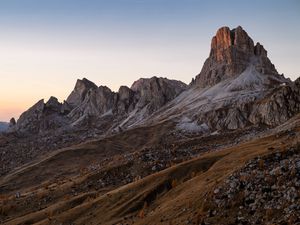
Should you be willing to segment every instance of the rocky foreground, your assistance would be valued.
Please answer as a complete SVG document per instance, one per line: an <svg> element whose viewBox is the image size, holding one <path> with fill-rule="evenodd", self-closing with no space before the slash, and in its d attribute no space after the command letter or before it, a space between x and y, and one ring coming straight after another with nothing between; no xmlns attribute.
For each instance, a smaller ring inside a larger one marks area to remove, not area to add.
<svg viewBox="0 0 300 225"><path fill-rule="evenodd" d="M300 224L300 146L299 144L294 147L287 149L283 152L279 151L270 155L261 157L257 157L248 162L242 169L236 171L226 179L223 185L215 189L213 193L213 204L215 205L209 212L208 221L217 218L222 222L222 218L231 218L231 224ZM290 135L296 135L292 131Z"/></svg>

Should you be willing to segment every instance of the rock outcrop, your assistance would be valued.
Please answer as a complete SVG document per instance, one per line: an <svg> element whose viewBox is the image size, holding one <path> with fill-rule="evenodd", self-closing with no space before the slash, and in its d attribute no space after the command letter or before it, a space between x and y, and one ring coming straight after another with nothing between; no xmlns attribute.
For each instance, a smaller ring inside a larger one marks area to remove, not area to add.
<svg viewBox="0 0 300 225"><path fill-rule="evenodd" d="M253 105L249 119L253 124L257 124L261 123L269 125L279 125L286 121L290 118L296 114L300 112L300 77L296 81L291 84L287 85L285 84L277 88L269 95L262 99L258 101Z"/></svg>
<svg viewBox="0 0 300 225"><path fill-rule="evenodd" d="M17 130L20 132L24 132L35 133L39 131L39 125L38 125L41 120L45 106L44 99L40 100L30 108L21 115L17 122L16 129Z"/></svg>
<svg viewBox="0 0 300 225"><path fill-rule="evenodd" d="M10 128L15 126L16 125L16 121L14 117L10 119L9 126Z"/></svg>
<svg viewBox="0 0 300 225"><path fill-rule="evenodd" d="M47 102L45 106L48 110L54 111L57 112L61 112L62 105L58 100L56 97L51 96L49 100Z"/></svg>
<svg viewBox="0 0 300 225"><path fill-rule="evenodd" d="M62 104L58 102L57 98L53 97L49 97L51 98L45 103L43 99L39 101L29 109L22 114L15 125L9 131L16 131L20 133L29 134L34 134L42 132L47 132L67 125L67 118L63 116L61 112Z"/></svg>
<svg viewBox="0 0 300 225"><path fill-rule="evenodd" d="M220 28L212 39L210 55L204 64L200 74L194 79L189 87L180 81L154 77L146 79L142 78L134 82L131 87L121 86L117 93L104 86L98 86L85 78L77 81L74 90L62 104L53 96L45 103L41 100L22 115L13 129L23 132L37 133L60 128L78 130L82 129L89 132L108 133L138 125L174 119L188 118L191 124L207 127L206 131L221 130L231 130L243 128L253 125L259 125L276 126L284 122L300 111L300 104L299 79L294 83L279 74L267 56L267 52L259 42L255 44L244 29L240 26L231 30L227 27Z"/></svg>
<svg viewBox="0 0 300 225"><path fill-rule="evenodd" d="M190 87L187 91L183 93L155 116L154 120L165 120L169 118L177 118L176 122L180 124L183 118L188 118L191 122L197 126L208 126L210 131L219 130L228 130L243 129L249 126L268 126L273 127L281 124L296 114L300 112L299 85L299 80L295 81L294 83L278 74L274 66L267 57L267 52L259 42L255 46L253 41L241 27L231 30L227 27L223 27L218 30L216 35L212 40L211 49L209 57L204 64L201 73L191 82Z"/></svg>
<svg viewBox="0 0 300 225"><path fill-rule="evenodd" d="M121 86L118 92L114 92L105 86L101 86L97 87L94 83L85 78L77 81L74 89L67 99L63 104L58 101L56 97L52 97L45 103L41 100L21 115L18 121L14 127L14 130L23 133L33 133L45 132L60 128L66 129L89 127L97 127L102 126L105 122L105 129L117 127L122 123L122 126L128 126L134 123L145 119L154 112L170 101L187 88L187 85L179 81L171 80L164 78L153 77L148 79L141 79L137 81L129 88L125 86ZM106 123L110 123L109 127Z"/></svg>
<svg viewBox="0 0 300 225"><path fill-rule="evenodd" d="M187 86L181 82L164 78L153 77L148 79L139 79L138 81L134 82L131 88L125 86L121 86L118 92L115 93L105 86L101 86L97 88L91 87L86 93L84 100L79 103L68 115L75 123L78 119L81 121L92 117L98 118L104 115L110 115L119 120L125 119L128 115L132 124L138 120L144 119L173 99L179 94L186 89ZM129 125L129 120L126 120L125 124Z"/></svg>
<svg viewBox="0 0 300 225"><path fill-rule="evenodd" d="M212 39L211 48L209 57L205 62L200 74L197 76L192 85L197 87L206 88L214 90L212 96L231 96L230 98L226 97L215 106L211 100L209 110L202 110L203 112L197 115L198 123L206 122L211 127L215 129L234 129L243 128L250 125L254 125L262 124L270 126L276 126L286 121L300 111L300 104L299 79L293 83L279 74L267 56L267 52L259 42L255 46L253 41L240 26L232 30L227 27L220 28ZM217 97L211 97L216 101ZM218 94L214 93L217 89Z"/></svg>
<svg viewBox="0 0 300 225"><path fill-rule="evenodd" d="M71 109L77 106L82 102L83 102L87 94L90 89L97 89L97 86L92 82L85 78L81 79L83 80L78 79L76 83L75 87L71 94L70 94L65 102Z"/></svg>
<svg viewBox="0 0 300 225"><path fill-rule="evenodd" d="M210 203L215 210L213 213L207 213L206 224L215 217L221 220L230 217L235 219L235 224L285 224L287 220L289 224L298 224L300 221L300 201L299 197L300 175L300 150L298 145L282 152L280 151L261 157L257 157L249 161L241 168L237 170L232 174L213 191L212 199ZM294 136L295 132L289 132L290 137Z"/></svg>
<svg viewBox="0 0 300 225"><path fill-rule="evenodd" d="M282 85L272 89L261 92L261 95L257 95L247 99L245 98L241 101L233 98L228 102L224 101L224 104L200 114L195 114L199 124L204 123L208 124L210 128L220 130L228 129L231 130L244 128L253 125L265 125L273 127L283 123L300 112L300 85L299 78L294 82Z"/></svg>
<svg viewBox="0 0 300 225"><path fill-rule="evenodd" d="M163 78L153 77L149 79L145 79L141 78L132 84L131 89L136 93L138 101L137 106L139 108L145 107L147 105L150 112L152 112L158 109L169 101L173 99L184 90L186 89L186 85L180 81L170 80Z"/></svg>
<svg viewBox="0 0 300 225"><path fill-rule="evenodd" d="M214 85L221 81L241 74L249 65L253 65L256 67L257 71L263 74L274 75L278 74L275 67L267 57L267 52L260 43L254 44L253 40L248 35L240 25L236 29L231 30L227 27L220 28L212 39L211 44L211 49L209 57L205 62L200 74L196 78L194 83L201 87L205 87Z"/></svg>
<svg viewBox="0 0 300 225"><path fill-rule="evenodd" d="M136 104L137 99L135 97L135 93L133 90L126 86L121 86L118 91L117 102L117 112L120 113L129 112L133 111L134 108Z"/></svg>

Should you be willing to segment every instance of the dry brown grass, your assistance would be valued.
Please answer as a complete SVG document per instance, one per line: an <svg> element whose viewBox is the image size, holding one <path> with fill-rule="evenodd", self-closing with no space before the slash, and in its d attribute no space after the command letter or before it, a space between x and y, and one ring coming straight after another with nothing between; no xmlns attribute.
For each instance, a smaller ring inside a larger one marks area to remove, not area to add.
<svg viewBox="0 0 300 225"><path fill-rule="evenodd" d="M200 225L209 208L213 206L206 200L210 198L215 187L237 169L241 168L248 160L271 153L278 150L282 150L298 141L299 137L295 136L295 140L286 141L288 137L284 135L277 137L271 133L271 135L247 142L216 152L210 152L199 157L173 166L169 168L136 181L127 185L112 190L107 194L95 195L95 199L87 201L89 193L85 193L80 196L71 196L62 195L60 199L48 206L48 208L32 212L25 215L12 215L11 220L6 223L11 225L16 224L24 224L29 221L33 223L48 224L47 216L52 217L47 214L49 207L56 212L61 212L55 215L55 219L59 221L80 224L103 224L107 225L116 224L123 220L124 216L128 217L136 218L134 224L141 225L164 224L182 224L190 217ZM82 154L88 154L90 151L83 151L82 146L75 158L75 152L68 152L68 155L63 154L59 157L71 156L72 160L82 157ZM54 164L62 161L56 154L55 157L46 161L43 166L53 168ZM22 178L20 174L14 174L14 179L22 179L26 187L31 186ZM36 175L36 171L32 169L26 170L32 176ZM85 181L77 178L73 181L78 184ZM274 150L270 150L270 146L281 146ZM273 212L266 212L266 217L270 217ZM219 221L211 221L211 224L220 224ZM2 183L11 184L9 179ZM90 158L95 157L95 153L92 152ZM73 169L66 166L63 170ZM55 189L55 192L61 192L61 189ZM252 179L252 177L246 177L243 179ZM36 185L38 182L30 180ZM232 220L229 214L228 221ZM264 163L260 167L264 169ZM88 146L92 149L97 147ZM126 138L133 138L128 135ZM53 176L50 172L48 176ZM255 176L254 172L251 176ZM160 221L164 218L163 222Z"/></svg>
<svg viewBox="0 0 300 225"><path fill-rule="evenodd" d="M260 170L264 170L265 165L264 164L264 160L262 159L261 158L258 162L258 166Z"/></svg>

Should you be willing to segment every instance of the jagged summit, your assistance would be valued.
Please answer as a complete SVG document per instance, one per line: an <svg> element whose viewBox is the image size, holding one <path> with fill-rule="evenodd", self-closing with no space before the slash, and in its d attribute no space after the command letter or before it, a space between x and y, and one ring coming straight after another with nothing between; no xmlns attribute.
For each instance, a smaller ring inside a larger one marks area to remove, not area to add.
<svg viewBox="0 0 300 225"><path fill-rule="evenodd" d="M146 85L152 85L163 86L163 82L164 83L171 81L175 85L181 86L181 87L185 88L186 86L187 85L182 82L177 80L170 80L166 78L158 77L154 76L150 78L141 78L137 80L131 85L131 89L134 91L137 91L144 87Z"/></svg>
<svg viewBox="0 0 300 225"><path fill-rule="evenodd" d="M113 92L107 86L91 87L85 86L81 89L77 89L77 84L71 95L80 96L76 98L76 107L72 108L68 116L73 119L71 120L80 121L84 118L92 117L98 117L102 115L109 115L111 114L115 116L124 118L126 116L130 116L125 121L121 123L122 125L135 122L142 120L165 104L173 99L183 91L186 89L187 85L182 82L159 77L153 77L151 78L142 78L134 82L131 88L125 86L121 86L118 92Z"/></svg>
<svg viewBox="0 0 300 225"><path fill-rule="evenodd" d="M206 60L200 73L195 80L195 84L198 86L205 87L213 85L221 81L238 75L247 69L250 65L254 65L256 70L260 73L270 75L278 75L277 71L267 56L267 52L259 42L255 46L252 39L242 27L238 26L237 28L230 30L229 26L220 28L212 39L211 44L211 48L209 58Z"/></svg>
<svg viewBox="0 0 300 225"><path fill-rule="evenodd" d="M73 127L78 127L91 126L91 122L95 126L101 127L103 122L110 124L110 128L117 126L129 126L145 119L150 115L168 102L172 100L187 88L187 85L180 81L170 80L166 78L156 77L150 78L142 78L134 82L130 89L128 86L121 86L118 92L114 92L109 88L105 86L98 86L86 78L78 79L73 90L65 101L61 103L53 96L46 102L42 99L21 115L15 126L10 130L23 132L36 133L59 128L69 129Z"/></svg>
<svg viewBox="0 0 300 225"><path fill-rule="evenodd" d="M66 101L67 104L71 106L69 107L75 107L78 103L83 101L88 90L93 88L95 89L98 87L94 83L85 78L81 79L83 80L78 79L75 86L74 90L72 92L68 97Z"/></svg>
<svg viewBox="0 0 300 225"><path fill-rule="evenodd" d="M292 82L279 75L267 56L267 52L259 42L255 44L244 29L240 26L231 30L227 27L220 28L212 39L211 44L211 49L209 57L205 62L200 74L196 78L194 85L188 86L180 81L159 77L141 78L134 82L131 87L121 86L117 93L105 86L98 86L86 78L78 79L73 91L61 105L55 97L51 97L46 103L42 100L21 115L13 130L31 133L47 132L56 129L72 130L81 129L86 129L92 133L94 128L100 134L107 134L137 126L174 119L176 123L182 123L177 127L191 127L200 126L195 130L201 130L207 127L211 130L222 129L237 129L256 124L266 124L270 126L277 125L285 121L298 111L298 104L297 95L298 87L292 88ZM287 104L285 98L293 99ZM280 104L280 110L273 110ZM278 92L279 89L287 91Z"/></svg>

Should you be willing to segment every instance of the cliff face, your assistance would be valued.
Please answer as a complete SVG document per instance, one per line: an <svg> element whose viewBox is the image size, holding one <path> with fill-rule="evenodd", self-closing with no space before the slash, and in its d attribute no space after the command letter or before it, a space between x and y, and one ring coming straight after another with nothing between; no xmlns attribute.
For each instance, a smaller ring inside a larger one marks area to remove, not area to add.
<svg viewBox="0 0 300 225"><path fill-rule="evenodd" d="M187 85L179 81L171 80L164 78L153 77L148 79L140 79L133 84L131 88L125 86L121 86L118 92L114 92L105 86L101 86L97 87L94 83L85 78L76 82L74 89L63 104L59 103L55 97L51 97L46 103L42 99L21 115L18 121L11 129L11 131L17 131L23 133L33 134L41 132L48 132L57 129L69 129L89 127L96 127L101 125L105 122L111 124L104 129L111 129L120 126L121 122L123 126L127 126L144 120L154 112L170 101L187 88Z"/></svg>
<svg viewBox="0 0 300 225"><path fill-rule="evenodd" d="M90 89L97 89L97 86L92 82L85 78L81 79L83 80L78 79L75 86L74 90L72 92L68 97L65 103L69 105L71 109L72 108L73 108L80 104L80 103L84 101L85 97Z"/></svg>
<svg viewBox="0 0 300 225"><path fill-rule="evenodd" d="M178 127L194 127L190 130L200 130L201 126L210 129L203 129L203 132L218 130L230 130L241 129L251 126L269 126L273 127L281 124L299 112L300 112L299 85L299 80L292 82L279 74L267 56L267 52L260 43L255 44L244 29L240 26L231 30L227 27L220 28L212 39L211 44L211 50L208 59L206 60L200 73L192 83L190 88L169 104L169 108L157 115L156 119L165 120L168 118L178 118ZM184 121L189 121L188 124Z"/></svg>
<svg viewBox="0 0 300 225"><path fill-rule="evenodd" d="M188 86L181 82L164 78L153 77L148 79L142 78L133 83L131 87L121 86L116 93L105 86L98 86L86 79L77 80L74 89L62 104L53 96L46 102L42 99L21 115L17 122L13 118L10 122L7 135L12 141L4 140L8 145L0 147L6 155L2 154L5 163L1 163L0 171L7 171L46 152L85 142L92 139L110 137L115 138L113 134L122 135L127 133L126 139L131 139L135 145L135 137L132 133L150 129L148 135L141 135L139 141L146 141L154 136L158 137L159 145L165 141L172 143L175 139L192 135L199 137L209 137L213 140L215 134L226 135L228 131L237 130L242 133L248 130L262 130L280 125L300 112L300 82L298 78L294 83L278 74L274 66L267 57L267 52L260 43L255 44L244 30L240 27L231 30L226 27L218 29L216 36L212 38L211 50L202 70L192 85ZM20 164L11 165L11 159L18 159ZM114 144L114 138L109 140ZM112 149L108 147L108 152Z"/></svg>
<svg viewBox="0 0 300 225"><path fill-rule="evenodd" d="M201 130L200 127L207 127L211 130L237 129L253 125L261 125L276 126L286 121L299 111L299 79L294 83L278 74L274 66L267 56L267 52L260 43L254 43L245 30L240 26L231 30L227 27L220 28L212 39L211 44L211 50L208 58L205 62L201 71L190 87L179 81L155 77L147 79L142 78L134 82L131 87L121 86L117 93L104 86L98 86L85 78L77 81L74 89L63 104L59 103L56 98L51 97L47 103L42 100L21 115L13 130L30 133L47 132L53 130L84 129L90 131L95 128L102 131L100 133L120 131L138 125L176 118L188 118L189 127L193 122L201 126L194 130ZM178 127L187 127L186 123Z"/></svg>
<svg viewBox="0 0 300 225"><path fill-rule="evenodd" d="M254 65L257 71L263 74L274 75L278 74L275 67L267 57L267 52L260 43L254 44L253 40L248 36L247 32L240 26L232 30L227 27L220 28L212 39L211 44L211 49L209 57L205 62L200 74L196 77L195 82L197 86L204 87L211 86L219 82L240 74L250 65Z"/></svg>

